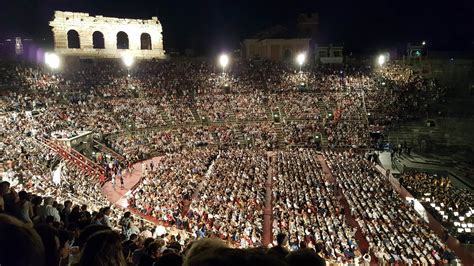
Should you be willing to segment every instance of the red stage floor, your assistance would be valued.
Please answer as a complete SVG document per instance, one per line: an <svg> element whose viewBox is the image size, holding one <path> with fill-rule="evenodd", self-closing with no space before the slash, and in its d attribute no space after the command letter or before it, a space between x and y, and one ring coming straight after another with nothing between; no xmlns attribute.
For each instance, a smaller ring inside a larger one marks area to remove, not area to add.
<svg viewBox="0 0 474 266"><path fill-rule="evenodd" d="M124 177L124 187L125 188L121 189L119 180L116 181L115 190L113 188L111 181L106 182L102 189L102 193L106 196L109 201L115 204L123 207L127 207L127 203L126 196L133 187L139 182L142 175L142 163L150 164L151 160L153 160L155 167L160 160L160 157L155 157L155 158L134 164L132 173L127 173Z"/></svg>

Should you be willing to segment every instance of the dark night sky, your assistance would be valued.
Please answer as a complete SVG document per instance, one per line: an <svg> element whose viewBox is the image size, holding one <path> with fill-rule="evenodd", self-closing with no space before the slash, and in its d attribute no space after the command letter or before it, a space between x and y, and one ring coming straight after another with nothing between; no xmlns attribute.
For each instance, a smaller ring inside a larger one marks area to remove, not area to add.
<svg viewBox="0 0 474 266"><path fill-rule="evenodd" d="M309 0L305 1L291 0L283 1L251 0L196 0L192 1L168 0L137 0L133 1L119 0L0 0L0 38L11 37L18 35L37 38L51 38L51 32L48 23L52 16L54 10L79 11L110 16L136 18L149 18L157 15L163 25L165 49L174 48L182 49L189 47L201 52L217 52L238 47L240 40L273 25L284 24L294 20L300 12L318 12L320 16L320 36L324 43L344 43L348 49L359 50L370 50L386 47L403 46L409 42L420 42L425 39L433 49L456 50L472 48L474 39L474 0L431 1L399 0L401 1L373 0L366 1L348 0L332 1Z"/></svg>

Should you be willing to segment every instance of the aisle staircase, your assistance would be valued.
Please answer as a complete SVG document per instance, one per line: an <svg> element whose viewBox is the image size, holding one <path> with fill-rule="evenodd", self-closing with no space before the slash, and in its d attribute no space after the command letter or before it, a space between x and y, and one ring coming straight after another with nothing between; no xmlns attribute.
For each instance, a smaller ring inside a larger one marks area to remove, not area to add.
<svg viewBox="0 0 474 266"><path fill-rule="evenodd" d="M194 105L193 105L192 109L191 107L189 107L191 112L193 116L195 121L198 123L202 123L202 120Z"/></svg>
<svg viewBox="0 0 474 266"><path fill-rule="evenodd" d="M275 131L277 134L277 142L278 140L277 147L278 149L282 149L286 146L284 144L285 142L285 132L283 131L281 123L275 123Z"/></svg>
<svg viewBox="0 0 474 266"><path fill-rule="evenodd" d="M68 162L71 162L79 168L86 172L91 176L96 176L100 181L102 185L106 181L105 170L101 166L95 163L85 156L79 152L74 149L62 145L53 140L38 137L36 140L39 144L51 150Z"/></svg>
<svg viewBox="0 0 474 266"><path fill-rule="evenodd" d="M166 123L167 126L169 126L173 125L173 122L169 116L161 106L157 109L159 109L159 114L157 115L160 115L165 123Z"/></svg>
<svg viewBox="0 0 474 266"><path fill-rule="evenodd" d="M101 143L95 140L93 140L93 146L100 151L104 153L109 154L114 158L122 162L126 162L126 158L122 155L118 153L112 149Z"/></svg>
<svg viewBox="0 0 474 266"><path fill-rule="evenodd" d="M320 133L321 135L321 148L323 149L327 149L329 144L328 143L328 138L326 134L322 132Z"/></svg>

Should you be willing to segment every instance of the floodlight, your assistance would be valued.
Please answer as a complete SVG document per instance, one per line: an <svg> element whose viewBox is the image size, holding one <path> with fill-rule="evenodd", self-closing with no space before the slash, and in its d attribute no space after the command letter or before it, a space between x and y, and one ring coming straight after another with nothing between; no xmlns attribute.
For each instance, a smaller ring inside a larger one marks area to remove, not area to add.
<svg viewBox="0 0 474 266"><path fill-rule="evenodd" d="M424 47L426 45L426 41L423 41L422 44Z"/></svg>
<svg viewBox="0 0 474 266"><path fill-rule="evenodd" d="M60 60L58 55L54 53L47 52L46 54L45 52L45 62L47 66L54 70L58 68L60 64Z"/></svg>
<svg viewBox="0 0 474 266"><path fill-rule="evenodd" d="M299 66L301 67L304 63L306 58L306 54L305 53L301 53L297 55L296 60Z"/></svg>
<svg viewBox="0 0 474 266"><path fill-rule="evenodd" d="M133 65L134 61L134 60L133 56L127 53L124 53L122 56L122 60L124 64L127 68L129 68Z"/></svg>
<svg viewBox="0 0 474 266"><path fill-rule="evenodd" d="M379 55L378 59L377 60L377 61L379 65L379 66L383 66L386 62L386 57L383 55Z"/></svg>
<svg viewBox="0 0 474 266"><path fill-rule="evenodd" d="M227 54L222 54L221 56L220 54L219 60L219 64L222 66L223 70L225 69L229 62L229 58Z"/></svg>

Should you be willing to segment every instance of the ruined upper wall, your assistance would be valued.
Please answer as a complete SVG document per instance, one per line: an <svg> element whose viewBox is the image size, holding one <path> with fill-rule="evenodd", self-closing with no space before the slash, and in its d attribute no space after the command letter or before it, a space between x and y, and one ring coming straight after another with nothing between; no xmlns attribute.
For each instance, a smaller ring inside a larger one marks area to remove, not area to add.
<svg viewBox="0 0 474 266"><path fill-rule="evenodd" d="M54 18L49 24L52 28L54 36L55 50L62 55L68 55L86 57L100 57L119 58L125 51L137 58L164 58L163 42L162 37L162 25L156 16L146 20L140 19L116 18L112 17L96 16L92 16L86 13L55 11ZM72 30L76 31L79 36L80 48L68 48L68 32ZM117 33L124 32L128 36L129 45L129 49L117 49ZM104 42L104 49L94 49L93 40L93 35L96 31L102 33ZM141 40L142 34L148 34L151 41L151 49L141 49Z"/></svg>

